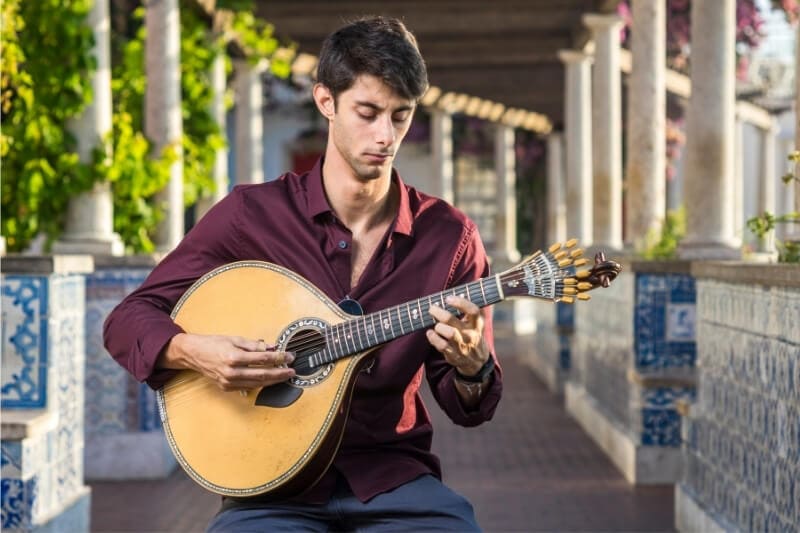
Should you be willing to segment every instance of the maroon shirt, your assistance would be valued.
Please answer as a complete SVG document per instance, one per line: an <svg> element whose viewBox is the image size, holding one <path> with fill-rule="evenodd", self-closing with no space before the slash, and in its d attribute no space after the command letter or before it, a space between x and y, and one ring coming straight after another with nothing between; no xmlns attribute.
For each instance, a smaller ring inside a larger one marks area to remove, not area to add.
<svg viewBox="0 0 800 533"><path fill-rule="evenodd" d="M320 160L310 172L300 175L289 173L270 183L238 186L204 216L175 249L160 262L140 288L123 300L105 321L104 336L106 347L113 357L137 379L159 389L175 372L154 368L157 357L173 336L183 331L168 316L179 299L195 280L218 266L238 260L262 260L282 265L311 281L335 302L347 296L358 301L367 314L490 275L487 258L475 224L456 208L405 185L395 172L392 177L400 192L399 213L354 288L350 286L352 233L336 218L328 204L322 184ZM498 365L486 395L474 410L465 411L453 384L454 370L428 342L424 330L398 338L381 347L371 369L358 375L342 442L331 468L314 488L302 495L301 502L320 503L327 501L336 484L337 470L347 481L361 502L429 472L441 478L439 460L431 452L432 424L418 392L424 370L434 397L453 422L470 427L491 419L502 393L502 374ZM484 309L486 342L494 355L492 321L488 309Z"/></svg>

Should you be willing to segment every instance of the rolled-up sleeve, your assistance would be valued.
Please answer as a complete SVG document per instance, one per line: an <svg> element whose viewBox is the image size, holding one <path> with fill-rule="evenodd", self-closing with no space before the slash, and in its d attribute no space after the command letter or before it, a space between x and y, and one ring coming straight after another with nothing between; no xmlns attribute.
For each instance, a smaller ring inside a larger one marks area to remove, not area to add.
<svg viewBox="0 0 800 533"><path fill-rule="evenodd" d="M231 195L222 200L203 217L172 252L167 255L153 270L142 285L120 302L107 318L104 324L104 344L111 356L137 379L157 389L174 375L174 371L156 368L156 360L172 338L183 331L169 315L180 298L195 281L211 270L239 258L238 233L238 221L242 208L241 192L234 191Z"/></svg>
<svg viewBox="0 0 800 533"><path fill-rule="evenodd" d="M444 411L454 423L464 426L476 426L492 418L502 395L502 370L495 353L492 317L489 306L482 309L484 319L484 328L483 335L491 355L495 361L495 370L479 404L469 411L465 409L453 382L456 375L455 370L438 351L432 349L433 355L427 359L426 373L433 396ZM465 230L464 237L454 257L447 286L449 288L472 282L490 275L488 259L476 227L470 224Z"/></svg>

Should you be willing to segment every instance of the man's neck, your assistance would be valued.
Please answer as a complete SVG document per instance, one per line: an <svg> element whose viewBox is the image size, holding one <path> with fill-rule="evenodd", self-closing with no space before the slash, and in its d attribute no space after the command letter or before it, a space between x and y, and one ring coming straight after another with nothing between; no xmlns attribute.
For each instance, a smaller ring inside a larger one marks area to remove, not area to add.
<svg viewBox="0 0 800 533"><path fill-rule="evenodd" d="M326 157L322 169L323 185L328 200L336 216L353 232L362 232L384 224L393 218L396 213L399 196L392 185L391 174L368 180L364 180L357 177L349 166L339 159Z"/></svg>

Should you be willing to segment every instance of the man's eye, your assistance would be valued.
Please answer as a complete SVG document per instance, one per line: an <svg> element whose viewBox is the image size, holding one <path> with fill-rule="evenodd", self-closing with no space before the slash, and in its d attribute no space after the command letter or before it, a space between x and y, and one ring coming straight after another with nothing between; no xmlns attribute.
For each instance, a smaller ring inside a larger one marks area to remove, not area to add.
<svg viewBox="0 0 800 533"><path fill-rule="evenodd" d="M359 113L359 115L362 119L367 120L373 120L375 117L375 115L371 114L367 114Z"/></svg>
<svg viewBox="0 0 800 533"><path fill-rule="evenodd" d="M393 116L393 120L396 122L404 122L409 117L408 113L404 113L400 114L397 114Z"/></svg>

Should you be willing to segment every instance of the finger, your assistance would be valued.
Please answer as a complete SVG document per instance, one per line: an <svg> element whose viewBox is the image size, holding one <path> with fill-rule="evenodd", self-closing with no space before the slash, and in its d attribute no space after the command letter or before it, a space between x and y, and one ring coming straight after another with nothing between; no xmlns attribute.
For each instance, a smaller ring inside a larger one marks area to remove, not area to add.
<svg viewBox="0 0 800 533"><path fill-rule="evenodd" d="M233 337L232 342L236 347L246 351L258 352L275 351L276 346L268 343L262 339L253 340L241 337Z"/></svg>
<svg viewBox="0 0 800 533"><path fill-rule="evenodd" d="M236 369L228 373L220 380L225 388L230 389L246 389L266 386L287 380L295 375L294 369L288 368L246 368Z"/></svg>
<svg viewBox="0 0 800 533"><path fill-rule="evenodd" d="M455 327L445 323L440 322L435 324L433 328L436 332L438 334L449 342L455 345L459 345L464 340L459 326Z"/></svg>
<svg viewBox="0 0 800 533"><path fill-rule="evenodd" d="M430 344L439 352L444 353L451 347L448 341L439 335L433 330L429 330L425 333Z"/></svg>
<svg viewBox="0 0 800 533"><path fill-rule="evenodd" d="M294 361L294 355L292 352L278 351L239 351L232 359L232 366L239 367L275 367L290 364Z"/></svg>
<svg viewBox="0 0 800 533"><path fill-rule="evenodd" d="M429 310L430 315L439 323L444 323L449 324L454 327L459 324L460 320L448 311L436 305L432 305Z"/></svg>
<svg viewBox="0 0 800 533"><path fill-rule="evenodd" d="M462 320L466 321L472 324L477 324L482 318L481 309L476 304L465 298L456 296L449 296L445 299L447 304L459 310L462 315Z"/></svg>

